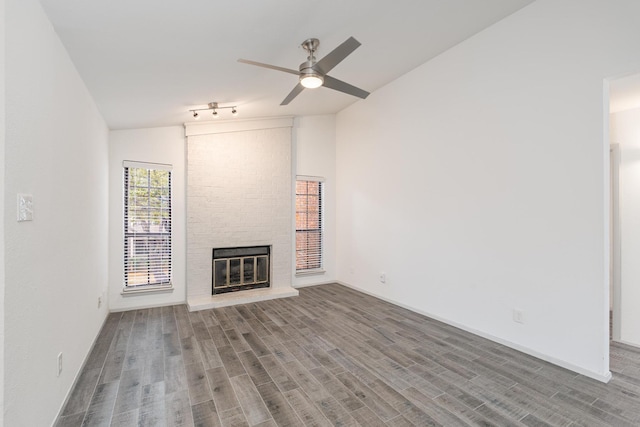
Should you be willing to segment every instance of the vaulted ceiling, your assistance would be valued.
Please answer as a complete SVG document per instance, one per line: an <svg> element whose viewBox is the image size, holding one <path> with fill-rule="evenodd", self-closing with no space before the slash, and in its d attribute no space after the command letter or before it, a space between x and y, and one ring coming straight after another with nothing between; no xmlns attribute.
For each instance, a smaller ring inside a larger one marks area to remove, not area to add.
<svg viewBox="0 0 640 427"><path fill-rule="evenodd" d="M304 91L286 107L279 104L297 83L297 76L239 63L238 57L294 69L307 58L300 45L306 38L315 37L321 41L316 57L321 58L352 35L363 44L331 71L331 76L372 92L528 4L534 0L322 0L240 0L232 1L210 0L113 0L105 1L69 0L39 0L111 129L116 129L175 125L194 120L187 110L215 101L222 105L237 105L241 118L289 115L308 115L336 113L359 99L325 88Z"/></svg>

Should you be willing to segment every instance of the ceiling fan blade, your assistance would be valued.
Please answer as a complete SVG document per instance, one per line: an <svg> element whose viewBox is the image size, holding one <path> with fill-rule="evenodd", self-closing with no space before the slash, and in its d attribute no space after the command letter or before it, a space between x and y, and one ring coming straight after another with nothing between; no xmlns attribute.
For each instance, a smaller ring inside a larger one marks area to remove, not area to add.
<svg viewBox="0 0 640 427"><path fill-rule="evenodd" d="M283 106L283 105L287 105L305 88L299 83L298 83L282 102L280 105Z"/></svg>
<svg viewBox="0 0 640 427"><path fill-rule="evenodd" d="M344 42L316 63L314 67L323 74L326 74L330 71L350 54L362 44L353 37L351 37Z"/></svg>
<svg viewBox="0 0 640 427"><path fill-rule="evenodd" d="M286 72L292 74L299 75L299 71L289 69L272 65L244 59L238 59L238 63L239 62L262 67L279 71Z"/></svg>
<svg viewBox="0 0 640 427"><path fill-rule="evenodd" d="M324 82L323 86L329 88L348 94L365 99L370 93L361 89L351 85L342 81L326 75L324 77Z"/></svg>

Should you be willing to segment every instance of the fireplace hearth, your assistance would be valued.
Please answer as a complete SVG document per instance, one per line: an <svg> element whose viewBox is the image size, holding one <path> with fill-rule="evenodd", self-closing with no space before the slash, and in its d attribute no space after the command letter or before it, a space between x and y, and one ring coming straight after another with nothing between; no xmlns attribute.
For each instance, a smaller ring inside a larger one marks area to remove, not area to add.
<svg viewBox="0 0 640 427"><path fill-rule="evenodd" d="M212 265L212 295L261 288L266 288L270 287L270 258L271 246L252 246L250 247L220 248L213 248Z"/></svg>

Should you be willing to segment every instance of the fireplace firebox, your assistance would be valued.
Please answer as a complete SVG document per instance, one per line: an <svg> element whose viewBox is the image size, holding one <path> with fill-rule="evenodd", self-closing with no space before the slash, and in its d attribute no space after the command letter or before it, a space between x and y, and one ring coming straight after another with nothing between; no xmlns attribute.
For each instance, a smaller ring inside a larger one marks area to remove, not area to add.
<svg viewBox="0 0 640 427"><path fill-rule="evenodd" d="M213 248L212 267L212 293L213 295L222 293L253 289L270 287L270 246L254 246L250 247L220 248Z"/></svg>

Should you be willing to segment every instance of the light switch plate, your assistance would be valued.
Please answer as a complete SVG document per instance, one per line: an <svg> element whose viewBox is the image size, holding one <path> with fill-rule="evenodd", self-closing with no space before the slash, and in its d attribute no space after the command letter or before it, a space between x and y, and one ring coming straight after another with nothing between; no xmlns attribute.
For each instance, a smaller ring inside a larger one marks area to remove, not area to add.
<svg viewBox="0 0 640 427"><path fill-rule="evenodd" d="M18 204L17 209L17 222L28 221L33 221L33 196L30 194L17 194L17 201Z"/></svg>

